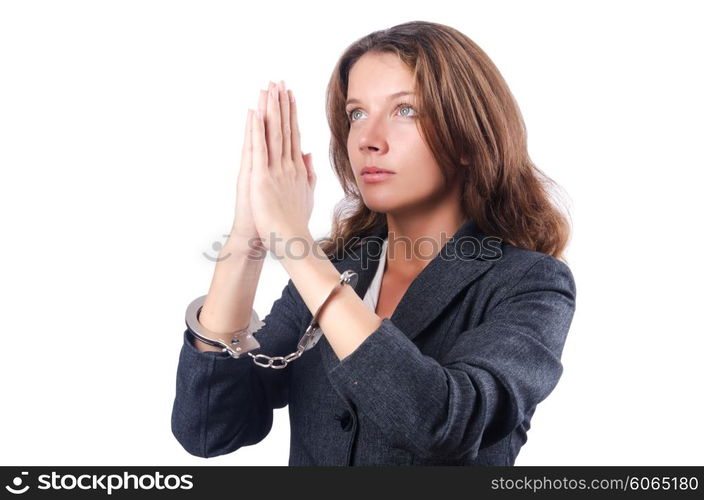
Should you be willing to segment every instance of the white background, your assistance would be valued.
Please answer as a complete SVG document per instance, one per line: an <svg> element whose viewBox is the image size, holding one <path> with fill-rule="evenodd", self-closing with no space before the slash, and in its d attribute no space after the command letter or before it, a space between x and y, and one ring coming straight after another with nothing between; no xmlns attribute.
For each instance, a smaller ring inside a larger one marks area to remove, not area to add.
<svg viewBox="0 0 704 500"><path fill-rule="evenodd" d="M702 121L701 24L693 2L554 2L358 1L335 4L292 2L123 1L5 1L0 4L0 206L2 221L0 272L2 310L0 461L3 465L287 465L289 432L287 409L276 410L272 433L259 444L208 460L190 456L170 433L170 417L186 305L208 289L215 265L204 257L231 227L246 111L269 80L284 79L298 98L304 152L312 151L318 182L310 230L316 238L328 233L334 204L343 196L328 162L329 132L324 112L324 92L335 62L347 45L369 32L413 20L435 21L458 28L481 46L501 70L524 113L532 160L568 192L574 232L567 256L577 283L577 308L563 355L564 373L555 391L538 407L516 465L702 465L702 271L701 242ZM278 261L267 259L254 306L263 318L289 278Z"/></svg>

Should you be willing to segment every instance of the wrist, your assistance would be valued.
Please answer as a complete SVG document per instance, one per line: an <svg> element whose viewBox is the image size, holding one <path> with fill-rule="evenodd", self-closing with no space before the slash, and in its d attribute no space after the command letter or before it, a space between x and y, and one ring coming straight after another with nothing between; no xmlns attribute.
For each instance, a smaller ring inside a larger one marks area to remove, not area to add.
<svg viewBox="0 0 704 500"><path fill-rule="evenodd" d="M218 259L223 260L230 257L246 257L255 260L263 260L266 256L266 250L261 244L260 239L253 237L247 237L231 234L219 252Z"/></svg>
<svg viewBox="0 0 704 500"><path fill-rule="evenodd" d="M309 231L305 230L290 230L279 231L272 233L269 243L269 249L273 256L282 261L287 260L300 260L305 258L315 251L315 242Z"/></svg>

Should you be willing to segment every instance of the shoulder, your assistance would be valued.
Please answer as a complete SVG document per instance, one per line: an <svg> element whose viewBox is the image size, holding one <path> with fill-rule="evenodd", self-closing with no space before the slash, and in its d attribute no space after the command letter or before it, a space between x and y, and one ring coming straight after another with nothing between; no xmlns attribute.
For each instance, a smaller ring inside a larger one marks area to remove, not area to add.
<svg viewBox="0 0 704 500"><path fill-rule="evenodd" d="M517 286L537 288L557 288L576 296L576 286L573 274L569 266L563 261L548 254L528 249L517 247L504 242L496 254L486 259L494 262L487 274L490 279L499 287L507 292Z"/></svg>

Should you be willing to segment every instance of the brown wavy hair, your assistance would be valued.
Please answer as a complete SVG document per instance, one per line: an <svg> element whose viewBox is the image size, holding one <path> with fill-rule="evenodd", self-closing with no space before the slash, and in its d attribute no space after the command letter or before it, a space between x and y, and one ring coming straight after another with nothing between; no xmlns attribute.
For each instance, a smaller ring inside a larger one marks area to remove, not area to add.
<svg viewBox="0 0 704 500"><path fill-rule="evenodd" d="M326 96L326 113L331 132L330 155L333 168L346 196L335 206L331 234L318 242L328 257L333 257L366 236L374 234L386 225L386 215L367 208L358 189L350 163L346 144L350 126L345 110L349 72L354 63L366 52L395 54L411 69L418 94L418 122L425 140L441 169L446 183L461 182L461 205L467 219L473 219L485 234L499 237L509 244L545 253L564 260L563 253L570 235L570 223L551 198L550 187L560 187L534 165L527 152L527 134L520 110L502 75L484 51L464 34L450 27L432 22L413 21L368 34L351 44L344 52L337 63L328 84Z"/></svg>

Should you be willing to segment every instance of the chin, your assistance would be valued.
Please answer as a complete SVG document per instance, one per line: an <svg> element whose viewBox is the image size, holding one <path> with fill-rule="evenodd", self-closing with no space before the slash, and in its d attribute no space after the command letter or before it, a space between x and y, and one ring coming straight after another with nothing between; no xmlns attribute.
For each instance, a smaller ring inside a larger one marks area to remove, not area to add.
<svg viewBox="0 0 704 500"><path fill-rule="evenodd" d="M364 203L367 208L375 212L384 214L392 212L402 207L397 200L391 199L381 199L377 196L370 198L363 198Z"/></svg>

